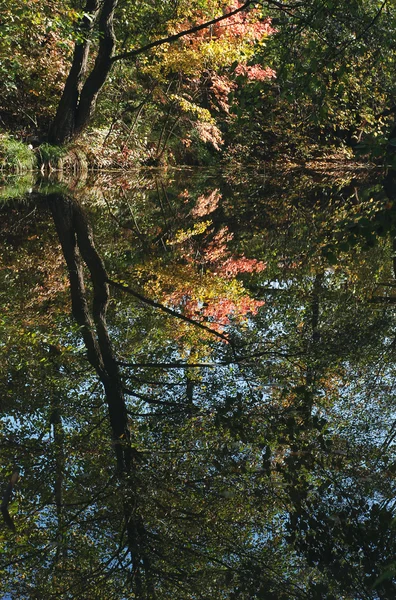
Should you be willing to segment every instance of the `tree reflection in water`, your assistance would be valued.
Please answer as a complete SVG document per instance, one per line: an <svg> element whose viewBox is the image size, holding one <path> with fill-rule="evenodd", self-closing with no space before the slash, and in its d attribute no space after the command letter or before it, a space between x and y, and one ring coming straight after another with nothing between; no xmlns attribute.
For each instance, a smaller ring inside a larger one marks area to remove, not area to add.
<svg viewBox="0 0 396 600"><path fill-rule="evenodd" d="M190 171L188 187L185 173L176 173L164 181L156 174L114 179L81 188L42 182L29 194L2 192L1 313L1 444L4 522L0 533L2 592L16 598L178 599L195 598L256 599L393 598L395 594L394 475L395 402L394 383L395 325L394 321L393 222L392 186L350 184L342 187L302 177L289 181L224 178Z"/></svg>

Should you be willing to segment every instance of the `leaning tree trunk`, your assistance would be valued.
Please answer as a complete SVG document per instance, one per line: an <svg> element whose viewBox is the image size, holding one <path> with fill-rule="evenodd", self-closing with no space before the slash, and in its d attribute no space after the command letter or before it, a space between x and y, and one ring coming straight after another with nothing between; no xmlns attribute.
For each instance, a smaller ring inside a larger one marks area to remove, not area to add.
<svg viewBox="0 0 396 600"><path fill-rule="evenodd" d="M75 128L75 121L81 88L86 70L89 51L89 42L88 40L81 44L76 44L74 51L72 64L54 120L51 125L48 138L50 143L57 144L62 144L73 136Z"/></svg>
<svg viewBox="0 0 396 600"><path fill-rule="evenodd" d="M71 66L53 123L51 125L48 138L49 142L55 144L63 144L78 135L88 124L95 109L97 97L109 74L112 64L112 59L115 43L115 37L113 25L113 19L118 0L104 0L101 10L99 0L87 0L85 8L85 14L79 26L78 33L85 40L76 42ZM99 45L94 67L85 82L90 44L90 36L99 15Z"/></svg>
<svg viewBox="0 0 396 600"><path fill-rule="evenodd" d="M115 45L115 37L113 25L113 19L118 0L108 0L104 2L99 21L100 42L94 67L87 79L81 91L76 117L75 126L75 133L78 134L84 129L89 122L95 110L98 95L104 84L108 76L112 66L112 58Z"/></svg>

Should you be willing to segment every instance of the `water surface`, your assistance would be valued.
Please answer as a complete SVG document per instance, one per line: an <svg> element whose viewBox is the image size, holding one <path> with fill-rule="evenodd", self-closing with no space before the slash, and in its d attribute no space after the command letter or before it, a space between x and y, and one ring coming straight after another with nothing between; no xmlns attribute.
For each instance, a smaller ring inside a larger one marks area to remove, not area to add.
<svg viewBox="0 0 396 600"><path fill-rule="evenodd" d="M183 170L178 171L100 174L87 180L43 180L33 176L9 180L1 187L0 313L0 439L3 524L0 529L1 592L13 598L156 599L390 599L395 597L395 443L396 435L395 352L396 348L393 185L382 181L360 183L349 178L318 181L301 174L292 177Z"/></svg>

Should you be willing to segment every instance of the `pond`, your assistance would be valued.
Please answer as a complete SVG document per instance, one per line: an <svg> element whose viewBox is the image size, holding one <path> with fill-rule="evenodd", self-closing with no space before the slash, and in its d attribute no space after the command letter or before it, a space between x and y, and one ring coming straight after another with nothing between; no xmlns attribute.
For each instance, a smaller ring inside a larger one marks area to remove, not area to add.
<svg viewBox="0 0 396 600"><path fill-rule="evenodd" d="M300 173L293 176L184 170L151 172L92 174L84 181L71 177L63 181L30 175L5 181L0 189L0 293L2 309L0 316L0 479L2 487L2 523L0 527L0 573L2 598L193 600L389 599L396 596L396 445L396 286L394 263L396 220L392 180L359 182L351 177L333 179Z"/></svg>

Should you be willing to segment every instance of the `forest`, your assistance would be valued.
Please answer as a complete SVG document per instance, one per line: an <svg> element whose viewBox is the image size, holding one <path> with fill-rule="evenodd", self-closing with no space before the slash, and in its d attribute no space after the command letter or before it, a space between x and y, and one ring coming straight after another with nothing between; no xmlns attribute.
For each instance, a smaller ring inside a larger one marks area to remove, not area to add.
<svg viewBox="0 0 396 600"><path fill-rule="evenodd" d="M394 600L396 592L396 4L393 0L141 0L2 0L0 16L0 600Z"/></svg>
<svg viewBox="0 0 396 600"><path fill-rule="evenodd" d="M395 84L394 48L396 9L393 1L353 0L347 3L337 0L313 0L224 2L214 0L143 2L116 1L58 2L18 0L4 3L0 11L0 99L1 155L6 164L57 161L62 154L72 151L91 166L101 168L170 165L201 165L277 162L299 163L329 155L348 160L355 156L376 162L386 161L394 146ZM14 147L17 141L38 149L33 154Z"/></svg>

